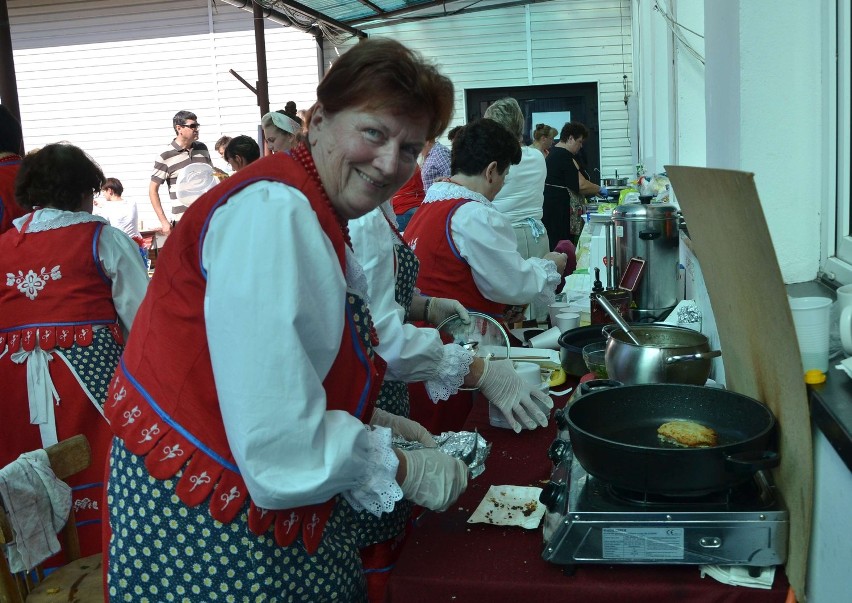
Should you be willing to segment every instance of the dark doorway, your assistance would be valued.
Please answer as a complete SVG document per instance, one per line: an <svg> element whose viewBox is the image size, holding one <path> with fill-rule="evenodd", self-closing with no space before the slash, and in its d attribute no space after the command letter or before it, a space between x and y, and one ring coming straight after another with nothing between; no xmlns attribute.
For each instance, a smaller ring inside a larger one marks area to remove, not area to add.
<svg viewBox="0 0 852 603"><path fill-rule="evenodd" d="M581 152L581 158L594 182L600 182L600 137L598 107L598 85L594 82L587 83L486 88L464 90L467 110L467 121L479 119L489 105L500 98L511 97L517 100L525 116L524 143L530 145L529 133L533 127L533 114L547 112L570 112L572 120L581 122L589 129L589 135ZM560 131L564 123L550 124Z"/></svg>

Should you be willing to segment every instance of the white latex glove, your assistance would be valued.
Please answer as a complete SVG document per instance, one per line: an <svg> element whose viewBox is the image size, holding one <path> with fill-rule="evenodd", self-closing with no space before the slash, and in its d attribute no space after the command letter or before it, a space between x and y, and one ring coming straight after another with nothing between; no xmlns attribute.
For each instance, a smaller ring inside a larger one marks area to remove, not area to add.
<svg viewBox="0 0 852 603"><path fill-rule="evenodd" d="M539 426L546 426L549 418L542 412L536 400L549 409L553 408L553 403L550 397L526 382L516 373L512 361L508 359L502 360L487 360L484 371L479 381L478 386L485 397L499 409L515 432L521 432L522 426L532 430Z"/></svg>
<svg viewBox="0 0 852 603"><path fill-rule="evenodd" d="M470 324L470 317L466 308L456 300L453 299L432 297L429 301L426 319L430 324L437 325L448 318L457 314L459 315L461 321L466 324Z"/></svg>
<svg viewBox="0 0 852 603"><path fill-rule="evenodd" d="M444 511L455 502L467 486L468 468L463 461L450 456L440 450L423 448L415 450L397 450L406 460L406 475L401 486L404 498L434 511Z"/></svg>
<svg viewBox="0 0 852 603"><path fill-rule="evenodd" d="M384 411L385 410L375 408L369 425L390 428L393 434L403 438L410 442L419 442L428 448L436 448L437 444L431 433L419 423L410 419Z"/></svg>

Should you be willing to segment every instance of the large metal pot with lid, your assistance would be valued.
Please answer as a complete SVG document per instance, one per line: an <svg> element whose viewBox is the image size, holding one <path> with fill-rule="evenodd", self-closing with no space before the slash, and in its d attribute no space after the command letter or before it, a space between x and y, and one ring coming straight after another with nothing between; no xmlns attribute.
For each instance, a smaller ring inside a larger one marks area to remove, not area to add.
<svg viewBox="0 0 852 603"><path fill-rule="evenodd" d="M615 236L615 262L623 275L631 258L639 257L645 260L644 271L640 280L632 292L634 305L632 317L636 321L659 320L674 308L678 301L677 278L678 272L679 220L678 209L672 204L639 204L631 203L618 206L612 212Z"/></svg>
<svg viewBox="0 0 852 603"><path fill-rule="evenodd" d="M700 332L672 325L651 324L647 325L630 325L630 330L638 342L634 342L622 328L608 326L605 332L609 335L605 355L605 360L608 376L625 384L647 384L672 383L704 385L710 373L712 359L721 355L720 350L711 350L708 338Z"/></svg>

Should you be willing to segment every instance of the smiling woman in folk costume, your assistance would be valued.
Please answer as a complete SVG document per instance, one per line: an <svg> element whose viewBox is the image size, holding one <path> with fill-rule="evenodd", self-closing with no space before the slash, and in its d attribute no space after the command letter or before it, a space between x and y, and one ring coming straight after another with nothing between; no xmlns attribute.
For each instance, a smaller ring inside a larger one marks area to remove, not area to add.
<svg viewBox="0 0 852 603"><path fill-rule="evenodd" d="M109 225L104 218L92 215L93 196L105 182L100 168L80 149L68 144L51 144L23 158L15 185L17 202L31 212L14 220L11 228L0 236L0 274L6 279L0 283L0 385L0 466L7 465L20 455L81 433L90 441L94 461L90 468L70 478L84 556L100 552L103 465L109 446L110 432L102 410L108 386L122 350L125 335L130 328L149 281L137 247L124 233Z"/></svg>
<svg viewBox="0 0 852 603"><path fill-rule="evenodd" d="M372 351L377 342L366 305L366 281L350 249L347 223L380 205L411 176L424 141L444 129L452 111L453 88L451 82L398 42L374 39L360 42L336 61L317 88L317 102L309 116L308 144L254 162L194 202L160 258L150 291L138 314L138 337L132 338L111 386L107 411L116 434L109 463L108 514L112 535L108 542L108 591L112 600L161 600L165 592L196 601L362 601L366 596L357 545L356 511L389 512L402 497L436 510L446 509L466 487L467 466L435 448L403 452L391 446L391 427L403 436L411 425L388 414L372 415L385 364Z"/></svg>

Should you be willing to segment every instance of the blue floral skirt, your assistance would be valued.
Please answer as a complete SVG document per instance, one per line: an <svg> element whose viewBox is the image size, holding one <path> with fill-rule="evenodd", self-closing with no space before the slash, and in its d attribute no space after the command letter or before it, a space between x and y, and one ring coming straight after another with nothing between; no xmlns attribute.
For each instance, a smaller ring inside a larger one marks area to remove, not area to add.
<svg viewBox="0 0 852 603"><path fill-rule="evenodd" d="M271 531L258 537L248 529L247 509L230 524L221 524L209 515L207 502L191 509L181 502L174 492L180 473L170 480L157 480L148 474L143 458L130 453L119 438L114 438L110 457L107 499L111 535L109 543L108 588L110 600L155 603L175 601L197 603L214 602L366 602L365 585L355 535L355 515L348 503L340 498L326 526L322 542L314 555L308 555L299 539L288 548L276 545Z"/></svg>

